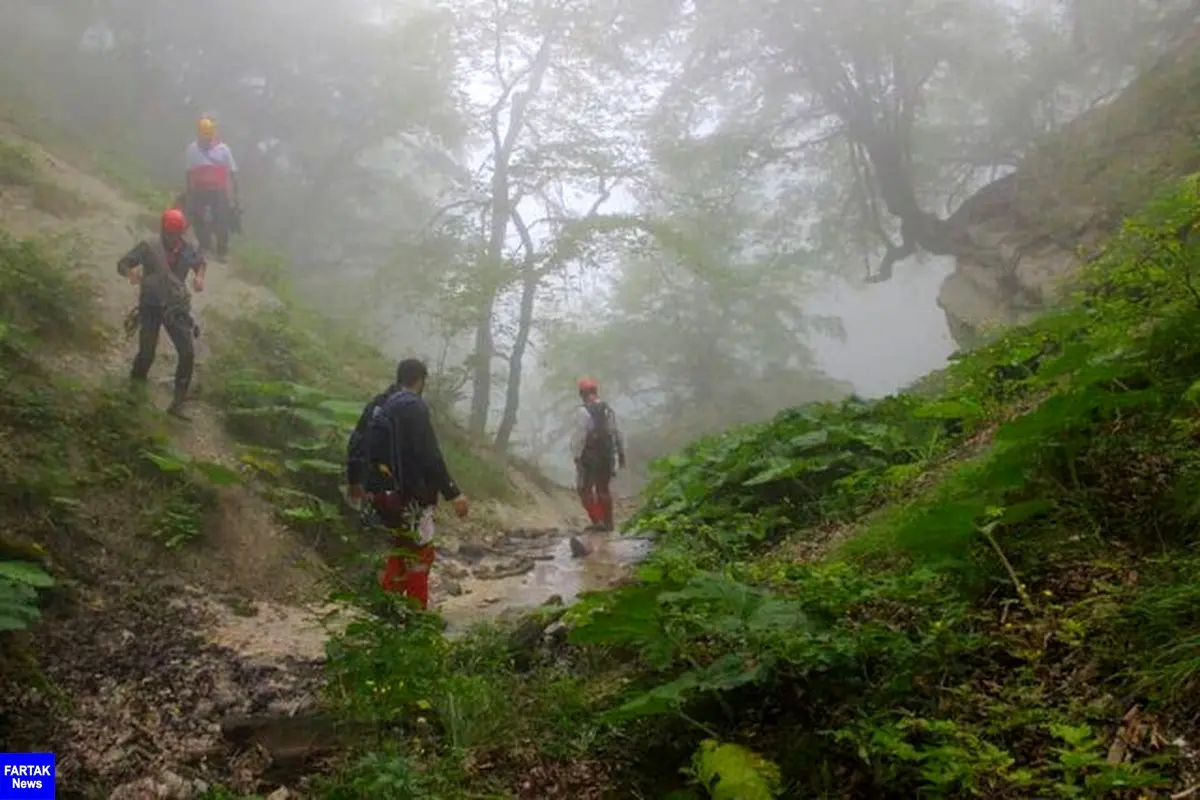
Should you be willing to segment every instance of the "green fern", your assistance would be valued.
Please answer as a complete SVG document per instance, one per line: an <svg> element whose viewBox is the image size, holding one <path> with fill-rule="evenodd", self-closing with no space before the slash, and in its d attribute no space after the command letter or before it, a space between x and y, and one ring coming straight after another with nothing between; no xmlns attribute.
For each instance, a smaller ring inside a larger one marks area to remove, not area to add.
<svg viewBox="0 0 1200 800"><path fill-rule="evenodd" d="M38 590L54 586L55 582L52 577L40 568L30 563L19 561L0 561L0 630L20 630L28 628L40 618L40 610L38 606Z"/></svg>
<svg viewBox="0 0 1200 800"><path fill-rule="evenodd" d="M773 800L780 796L780 771L777 765L745 747L709 739L702 742L693 759L691 772L696 782L702 786L713 800Z"/></svg>

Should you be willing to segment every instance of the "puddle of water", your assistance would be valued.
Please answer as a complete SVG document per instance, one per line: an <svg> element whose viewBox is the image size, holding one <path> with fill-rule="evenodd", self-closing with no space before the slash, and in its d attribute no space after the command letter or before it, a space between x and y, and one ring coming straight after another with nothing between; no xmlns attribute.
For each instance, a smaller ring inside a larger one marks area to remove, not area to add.
<svg viewBox="0 0 1200 800"><path fill-rule="evenodd" d="M569 538L563 538L542 551L547 558L536 562L533 570L521 575L497 579L464 578L459 582L465 593L457 597L443 597L438 609L451 628L462 628L479 619L497 616L507 611L520 610L538 607L557 594L566 603L571 603L580 593L608 587L628 574L632 566L644 557L650 546L649 540L602 534L581 534L577 537L591 552L584 558L573 558Z"/></svg>

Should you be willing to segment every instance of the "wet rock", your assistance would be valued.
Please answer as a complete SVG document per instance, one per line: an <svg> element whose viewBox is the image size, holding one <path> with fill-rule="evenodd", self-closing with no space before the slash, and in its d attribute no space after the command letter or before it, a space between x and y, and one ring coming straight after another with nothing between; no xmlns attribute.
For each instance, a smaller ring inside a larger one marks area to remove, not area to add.
<svg viewBox="0 0 1200 800"><path fill-rule="evenodd" d="M267 796L265 800L291 800L299 797L285 787L280 787Z"/></svg>
<svg viewBox="0 0 1200 800"><path fill-rule="evenodd" d="M546 644L555 641L555 637L560 637L565 642L566 628L560 621L566 610L566 606L544 606L541 610L525 616L518 622L509 637L508 645L513 655L513 663L518 671L526 671L545 656ZM554 633L552 637L547 635L552 629Z"/></svg>
<svg viewBox="0 0 1200 800"><path fill-rule="evenodd" d="M482 580L497 580L525 574L532 571L536 565L532 558L522 556L501 562L495 565L478 567L473 572L475 577Z"/></svg>
<svg viewBox="0 0 1200 800"><path fill-rule="evenodd" d="M150 776L120 786L109 795L109 800L193 800L198 794L195 784L166 769L156 776Z"/></svg>
<svg viewBox="0 0 1200 800"><path fill-rule="evenodd" d="M570 552L573 557L579 559L584 558L590 554L590 548L578 537L572 536L569 541Z"/></svg>
<svg viewBox="0 0 1200 800"><path fill-rule="evenodd" d="M456 554L458 557L466 560L472 563L476 563L484 558L491 552L490 548L477 543L464 543L458 546Z"/></svg>
<svg viewBox="0 0 1200 800"><path fill-rule="evenodd" d="M460 580L469 576L470 572L468 569L452 562L442 562L438 568L438 572L448 578L456 580Z"/></svg>
<svg viewBox="0 0 1200 800"><path fill-rule="evenodd" d="M441 590L449 596L456 597L463 595L465 591L461 583L457 581L448 578L441 581Z"/></svg>
<svg viewBox="0 0 1200 800"><path fill-rule="evenodd" d="M559 594L554 594L545 601L542 605L545 606L559 606L564 605L564 598Z"/></svg>
<svg viewBox="0 0 1200 800"><path fill-rule="evenodd" d="M552 528L527 528L513 530L508 533L508 537L513 539L534 540L538 540L553 536L559 533L558 529Z"/></svg>
<svg viewBox="0 0 1200 800"><path fill-rule="evenodd" d="M226 742L237 749L247 749L257 746L266 751L275 761L304 759L336 750L356 740L372 730L369 726L344 722L326 713L312 712L301 715L289 715L267 714L231 717L221 722L221 733Z"/></svg>
<svg viewBox="0 0 1200 800"><path fill-rule="evenodd" d="M569 626L562 620L557 619L543 630L542 642L552 649L557 649L566 643L570 630Z"/></svg>

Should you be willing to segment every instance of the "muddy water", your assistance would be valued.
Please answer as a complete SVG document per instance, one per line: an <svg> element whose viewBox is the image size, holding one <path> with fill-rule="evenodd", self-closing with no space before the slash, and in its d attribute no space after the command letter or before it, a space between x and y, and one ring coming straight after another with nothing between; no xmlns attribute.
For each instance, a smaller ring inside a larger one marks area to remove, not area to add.
<svg viewBox="0 0 1200 800"><path fill-rule="evenodd" d="M649 541L612 534L580 534L576 537L589 553L578 558L571 545L571 536L560 529L515 531L488 545L465 545L441 554L434 567L432 582L433 605L447 620L449 632L462 631L477 621L537 607L556 596L569 604L582 592L606 588L630 574L633 566L649 551ZM211 643L230 649L251 664L277 664L283 659L322 660L329 635L340 630L360 612L327 604L299 606L257 601L236 609L204 597L198 588L186 605L209 621L203 627Z"/></svg>
<svg viewBox="0 0 1200 800"><path fill-rule="evenodd" d="M510 534L500 543L484 552L477 548L464 548L435 566L435 597L438 608L452 629L461 629L476 620L539 606L555 596L570 604L580 593L610 586L628 575L633 565L650 549L647 540L600 533L576 535L588 552L580 558L573 550L570 536L560 530L541 531L520 531Z"/></svg>

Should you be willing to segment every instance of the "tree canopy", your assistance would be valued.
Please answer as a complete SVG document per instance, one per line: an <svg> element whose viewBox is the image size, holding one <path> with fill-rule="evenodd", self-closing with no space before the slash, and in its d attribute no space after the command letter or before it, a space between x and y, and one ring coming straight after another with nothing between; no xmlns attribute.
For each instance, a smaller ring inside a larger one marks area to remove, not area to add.
<svg viewBox="0 0 1200 800"><path fill-rule="evenodd" d="M878 283L909 258L960 256L1004 266L991 244L974 240L960 210L980 189L1012 172L1045 138L1110 97L1175 43L1195 14L1190 1L813 0L797 1L458 0L440 5L216 0L198 7L146 0L46 4L23 0L0 11L6 55L0 66L36 76L23 84L50 116L90 133L89 143L109 166L134 161L164 184L178 184L182 150L200 113L213 113L242 164L251 236L288 252L315 296L370 325L377 336L435 359L446 390L463 402L470 429L504 451L522 440L522 399L534 374L540 408L569 398L574 375L597 373L632 417L630 425L661 433L662 447L732 421L761 417L790 404L848 390L816 367L809 335L837 330L836 322L804 312L805 295L818 272Z"/></svg>

